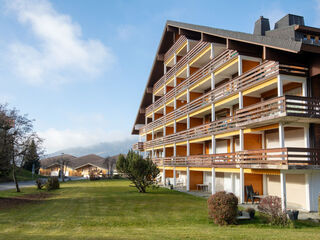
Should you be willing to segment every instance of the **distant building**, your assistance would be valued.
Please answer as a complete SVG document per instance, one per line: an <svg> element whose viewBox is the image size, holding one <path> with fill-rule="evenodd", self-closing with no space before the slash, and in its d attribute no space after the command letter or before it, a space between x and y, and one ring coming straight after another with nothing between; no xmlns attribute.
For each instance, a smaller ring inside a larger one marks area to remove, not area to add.
<svg viewBox="0 0 320 240"><path fill-rule="evenodd" d="M253 34L232 31L172 21L167 21L151 70L136 118L132 132L139 135L140 139L133 147L151 157L160 169L163 184L172 183L175 187L179 185L187 190L207 189L213 193L223 190L234 193L242 204L246 198L245 186L250 186L261 195L276 195L282 198L282 208L286 207L311 211L318 211L318 198L320 190L320 43L320 28L304 26L304 17L288 14L275 24L275 28L271 31L268 19L261 17L256 21Z"/></svg>
<svg viewBox="0 0 320 240"><path fill-rule="evenodd" d="M44 159L40 161L41 165L40 174L46 176L56 176L60 175L61 162L65 162L65 166L64 172L65 176L77 176L88 177L91 170L100 171L101 175L102 176L110 174L115 174L116 172L115 165L118 155L110 157L107 159L94 154L91 154L80 157L75 157L71 155L65 154L63 155L57 156Z"/></svg>

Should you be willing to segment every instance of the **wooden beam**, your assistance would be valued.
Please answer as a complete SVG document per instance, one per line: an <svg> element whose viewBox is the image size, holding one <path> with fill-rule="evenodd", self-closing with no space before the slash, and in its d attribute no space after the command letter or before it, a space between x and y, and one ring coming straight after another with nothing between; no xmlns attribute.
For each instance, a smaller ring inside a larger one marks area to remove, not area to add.
<svg viewBox="0 0 320 240"><path fill-rule="evenodd" d="M151 87L147 87L146 92L148 94L152 94L153 92L153 88Z"/></svg>
<svg viewBox="0 0 320 240"><path fill-rule="evenodd" d="M164 61L164 54L157 54L157 61Z"/></svg>
<svg viewBox="0 0 320 240"><path fill-rule="evenodd" d="M167 25L167 32L169 32L178 33L179 31L180 30L176 27L172 27L174 26Z"/></svg>
<svg viewBox="0 0 320 240"><path fill-rule="evenodd" d="M201 34L200 32L192 31L180 28L179 29L179 35L185 35L187 38L195 40L201 40Z"/></svg>
<svg viewBox="0 0 320 240"><path fill-rule="evenodd" d="M226 45L227 40L224 38L214 36L203 33L201 35L201 40L203 41L215 43L218 43Z"/></svg>

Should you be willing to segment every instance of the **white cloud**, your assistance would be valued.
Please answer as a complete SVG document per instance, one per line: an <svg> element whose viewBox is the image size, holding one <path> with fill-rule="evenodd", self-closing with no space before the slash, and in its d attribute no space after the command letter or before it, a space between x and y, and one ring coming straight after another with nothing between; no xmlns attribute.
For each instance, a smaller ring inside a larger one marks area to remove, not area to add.
<svg viewBox="0 0 320 240"><path fill-rule="evenodd" d="M44 144L43 144L47 151L47 153L52 153L64 149L74 147L85 147L104 142L108 142L121 141L125 139L134 138L133 136L128 136L128 132L114 131L107 131L103 129L87 130L79 129L73 130L75 129L66 129L62 130L51 128L44 131L37 132L39 136L44 139Z"/></svg>
<svg viewBox="0 0 320 240"><path fill-rule="evenodd" d="M15 42L9 45L9 51L10 63L15 73L21 78L32 84L59 84L74 80L93 78L99 75L107 68L114 63L115 58L110 49L99 40L85 39L82 36L81 26L73 21L70 16L63 14L57 12L48 0L6 0L6 7L9 13L13 13L17 17L18 21L30 30L35 39L34 44L27 44L22 41Z"/></svg>

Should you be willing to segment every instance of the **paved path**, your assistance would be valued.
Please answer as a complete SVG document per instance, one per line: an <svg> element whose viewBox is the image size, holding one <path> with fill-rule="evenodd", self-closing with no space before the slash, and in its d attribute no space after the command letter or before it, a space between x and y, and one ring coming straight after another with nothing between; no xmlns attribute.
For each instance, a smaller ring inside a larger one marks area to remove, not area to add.
<svg viewBox="0 0 320 240"><path fill-rule="evenodd" d="M15 189L15 183L13 182L7 182L5 183L0 183L0 191L12 189ZM22 187L30 187L35 186L35 180L31 180L33 181L21 181L20 180L19 185L20 189ZM74 181L79 180L86 179L82 177L71 177L70 180ZM60 181L62 180L60 179L59 179ZM66 180L67 182L67 179Z"/></svg>

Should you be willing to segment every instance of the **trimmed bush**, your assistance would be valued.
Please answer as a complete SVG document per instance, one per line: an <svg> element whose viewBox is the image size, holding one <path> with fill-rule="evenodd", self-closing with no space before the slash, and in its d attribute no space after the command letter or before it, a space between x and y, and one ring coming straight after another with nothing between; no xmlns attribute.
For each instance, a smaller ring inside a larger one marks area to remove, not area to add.
<svg viewBox="0 0 320 240"><path fill-rule="evenodd" d="M272 225L283 226L288 225L289 222L287 216L286 212L282 211L281 202L281 198L280 198L276 196L268 196L264 198L263 198L260 203L258 207L259 211L265 214L269 223Z"/></svg>
<svg viewBox="0 0 320 240"><path fill-rule="evenodd" d="M213 222L219 225L223 225L236 224L236 219L238 211L238 198L232 193L226 193L225 191L221 191L216 193L209 198L208 201L209 217L215 221Z"/></svg>
<svg viewBox="0 0 320 240"><path fill-rule="evenodd" d="M49 177L45 185L45 186L48 191L56 189L59 189L60 187L60 185L58 177Z"/></svg>
<svg viewBox="0 0 320 240"><path fill-rule="evenodd" d="M36 183L37 189L41 190L45 185L46 183L46 179L40 178L39 177L36 181Z"/></svg>

